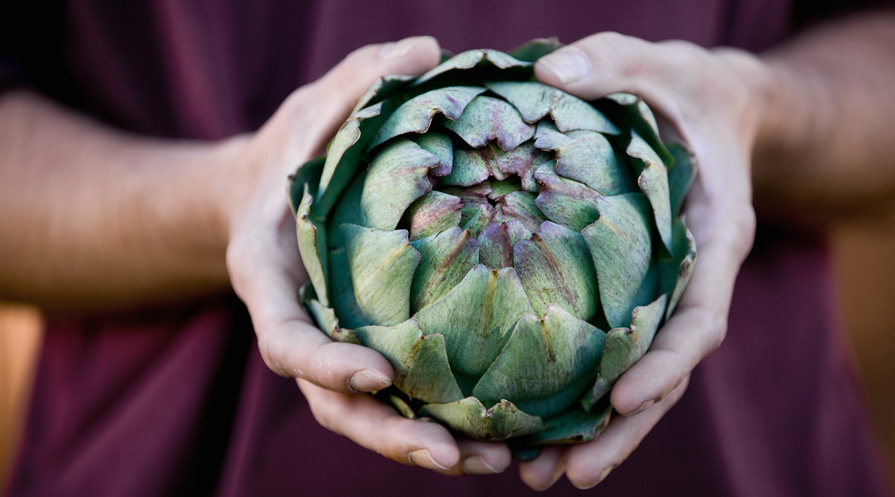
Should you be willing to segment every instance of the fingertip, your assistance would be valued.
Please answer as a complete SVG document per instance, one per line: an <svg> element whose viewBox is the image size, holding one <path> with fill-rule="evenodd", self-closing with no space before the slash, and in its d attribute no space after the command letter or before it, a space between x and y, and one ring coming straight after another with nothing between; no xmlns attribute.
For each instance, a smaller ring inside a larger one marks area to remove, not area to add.
<svg viewBox="0 0 895 497"><path fill-rule="evenodd" d="M332 390L351 393L370 392L381 390L391 385L394 377L394 370L389 361L373 349L356 344L337 342L328 342L321 345L316 351L316 361L312 366L313 376L309 379L320 385Z"/></svg>
<svg viewBox="0 0 895 497"><path fill-rule="evenodd" d="M435 66L439 62L441 52L440 45L434 37L430 36L413 36L398 41L383 44L380 49L380 56L383 61L407 63L412 65L408 72L416 73Z"/></svg>
<svg viewBox="0 0 895 497"><path fill-rule="evenodd" d="M526 485L536 491L545 491L554 485L561 477L565 471L568 455L568 451L558 447L547 447L543 449L538 457L531 461L524 462L520 464L520 477Z"/></svg>
<svg viewBox="0 0 895 497"><path fill-rule="evenodd" d="M512 463L512 457L509 449L505 443L483 442L461 439L458 443L461 459L461 469L464 475L479 475L498 474L504 472Z"/></svg>
<svg viewBox="0 0 895 497"><path fill-rule="evenodd" d="M577 47L571 46L565 46L539 59L535 65L535 73L539 80L554 86L560 86L572 84L585 79L593 73L593 66L587 54Z"/></svg>

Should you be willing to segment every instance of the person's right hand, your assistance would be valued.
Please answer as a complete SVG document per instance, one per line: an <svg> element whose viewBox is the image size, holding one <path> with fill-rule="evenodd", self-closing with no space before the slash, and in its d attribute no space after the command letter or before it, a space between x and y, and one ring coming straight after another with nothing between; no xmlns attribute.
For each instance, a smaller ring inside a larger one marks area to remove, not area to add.
<svg viewBox="0 0 895 497"><path fill-rule="evenodd" d="M417 37L383 45L372 45L356 50L321 79L295 91L265 125L254 135L234 138L229 145L233 159L220 174L222 182L230 191L228 198L230 239L226 261L234 289L249 309L257 335L259 349L267 365L277 374L296 378L317 420L325 427L393 460L453 474L500 472L511 463L506 445L458 441L440 424L403 419L395 410L364 393L383 389L391 384L394 373L390 363L376 351L359 345L334 342L319 330L298 303L297 290L307 279L297 248L295 225L285 191L287 177L299 165L321 151L365 91L379 77L390 74L420 74L438 64L441 49L432 37Z"/></svg>

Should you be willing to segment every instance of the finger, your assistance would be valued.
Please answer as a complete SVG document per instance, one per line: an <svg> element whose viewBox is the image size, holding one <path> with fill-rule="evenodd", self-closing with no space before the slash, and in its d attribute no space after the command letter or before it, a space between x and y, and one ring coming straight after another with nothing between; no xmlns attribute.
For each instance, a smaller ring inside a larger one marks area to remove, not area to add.
<svg viewBox="0 0 895 497"><path fill-rule="evenodd" d="M294 240L294 235L290 237L265 236L263 230L258 232L246 233L233 240L228 248L227 261L233 287L250 311L257 336L259 349L267 365L277 374L304 379L329 389L341 392L364 392L380 390L390 385L394 374L390 363L374 350L358 345L333 342L313 324L298 302L296 291L303 277L296 250L277 247L277 243Z"/></svg>
<svg viewBox="0 0 895 497"><path fill-rule="evenodd" d="M572 484L581 489L591 488L599 483L615 468L619 465L638 447L640 443L662 417L682 396L687 384L686 379L669 395L653 408L634 416L614 418L604 432L594 441L571 448L566 467L566 475Z"/></svg>
<svg viewBox="0 0 895 497"><path fill-rule="evenodd" d="M436 423L404 418L389 406L368 395L348 395L323 389L300 379L298 384L307 399L315 418L322 426L388 458L403 464L418 466L441 472L448 472L460 462L461 453L454 439L444 427Z"/></svg>
<svg viewBox="0 0 895 497"><path fill-rule="evenodd" d="M460 454L460 460L456 465L445 471L438 471L444 474L453 476L468 475L488 475L502 473L511 465L512 459L509 449L504 443L496 443L482 442L466 439L457 439L456 441Z"/></svg>
<svg viewBox="0 0 895 497"><path fill-rule="evenodd" d="M522 462L520 465L520 477L526 485L537 491L543 491L548 489L558 481L563 474L566 468L566 462L569 456L569 449L558 446L550 446L543 448L537 458L531 461Z"/></svg>

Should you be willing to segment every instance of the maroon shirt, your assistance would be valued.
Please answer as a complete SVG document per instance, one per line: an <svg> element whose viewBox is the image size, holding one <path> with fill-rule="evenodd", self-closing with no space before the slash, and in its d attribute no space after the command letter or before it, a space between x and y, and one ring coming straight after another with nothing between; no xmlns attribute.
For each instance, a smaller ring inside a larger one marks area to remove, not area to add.
<svg viewBox="0 0 895 497"><path fill-rule="evenodd" d="M797 20L791 2L774 0L569 0L545 2L465 0L453 2L380 0L376 2L265 0L223 2L219 0L57 1L55 5L19 5L8 19L30 28L19 39L5 41L0 66L0 87L26 84L121 128L157 136L215 139L258 128L292 89L321 75L359 45L430 33L453 52L474 48L509 49L533 37L557 35L566 42L603 30L614 30L652 40L682 38L704 46L731 45L760 51L792 35ZM512 471L497 477L451 478L388 461L318 427L293 381L275 376L263 366L246 311L234 296L219 296L177 305L108 314L50 316L23 446L9 495L300 495L407 494L481 496L532 494ZM887 494L880 461L837 329L827 255L821 244L783 237L764 228L737 284L726 343L697 367L687 392L623 465L598 487L601 495L774 496L870 496ZM564 480L545 495L581 495Z"/></svg>

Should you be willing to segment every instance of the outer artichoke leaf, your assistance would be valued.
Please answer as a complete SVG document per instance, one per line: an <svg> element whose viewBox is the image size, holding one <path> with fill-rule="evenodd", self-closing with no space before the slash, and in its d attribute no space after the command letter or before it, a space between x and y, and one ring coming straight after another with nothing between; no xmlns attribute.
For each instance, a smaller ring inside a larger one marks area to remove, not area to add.
<svg viewBox="0 0 895 497"><path fill-rule="evenodd" d="M426 238L411 242L412 246L421 254L421 262L413 277L410 294L411 304L411 312L415 312L439 299L453 289L479 261L479 246L476 238L472 237L470 231L454 227Z"/></svg>
<svg viewBox="0 0 895 497"><path fill-rule="evenodd" d="M513 246L519 241L531 238L531 233L519 220L511 219L501 223L489 223L478 237L480 262L492 269L500 269L506 267L513 267Z"/></svg>
<svg viewBox="0 0 895 497"><path fill-rule="evenodd" d="M445 134L431 131L420 135L412 135L410 138L425 150L438 158L440 162L438 166L432 169L431 173L435 176L443 177L451 173L453 161L453 144L451 138Z"/></svg>
<svg viewBox="0 0 895 497"><path fill-rule="evenodd" d="M505 268L498 271L491 270L481 264L473 267L459 284L440 299L418 311L414 316L419 322L425 334L443 334L447 344L447 351L451 366L456 375L478 378L483 374L500 352L515 324L523 314L533 312L514 268Z"/></svg>
<svg viewBox="0 0 895 497"><path fill-rule="evenodd" d="M339 327L339 321L335 314L334 310L321 304L318 300L310 300L307 304L309 311L314 318L319 328L325 332L329 337L336 341L343 342L360 344L361 342L358 335L352 330Z"/></svg>
<svg viewBox="0 0 895 497"><path fill-rule="evenodd" d="M540 417L530 415L520 410L509 401L501 401L488 409L477 399L473 397L468 397L456 402L443 404L427 404L420 409L419 415L434 418L449 426L455 431L472 438L480 440L499 441L536 432L543 428L543 423Z"/></svg>
<svg viewBox="0 0 895 497"><path fill-rule="evenodd" d="M355 299L364 319L363 325L393 326L410 318L410 291L412 279L420 260L420 255L409 243L407 230L386 231L363 227L351 224L343 224L341 228L346 242L346 253Z"/></svg>
<svg viewBox="0 0 895 497"><path fill-rule="evenodd" d="M522 223L529 232L536 232L540 227L541 223L547 219L537 206L535 202L535 195L526 191L515 191L505 195L498 200L495 206L491 222L498 223L508 222L510 220L516 220Z"/></svg>
<svg viewBox="0 0 895 497"><path fill-rule="evenodd" d="M633 182L628 173L619 163L610 143L601 133L585 130L572 131L568 133L560 133L550 121L541 121L538 125L535 142L538 149L555 151L557 163L555 169L560 176L581 182L604 195L614 195L634 191L631 186Z"/></svg>
<svg viewBox="0 0 895 497"><path fill-rule="evenodd" d="M519 60L529 62L533 62L563 46L556 37L549 38L538 38L530 41L507 53L512 57Z"/></svg>
<svg viewBox="0 0 895 497"><path fill-rule="evenodd" d="M577 318L587 322L596 312L597 278L587 245L581 234L549 221L545 221L540 226L539 231L533 234L531 239L519 241L514 247L514 265L533 308L538 316L548 311L548 304L557 304Z"/></svg>
<svg viewBox="0 0 895 497"><path fill-rule="evenodd" d="M438 76L460 70L467 70L488 65L499 69L522 68L530 68L533 63L520 60L499 51L486 49L480 49L463 52L443 62L431 70L419 77L411 86L416 86L421 85L429 81Z"/></svg>
<svg viewBox="0 0 895 497"><path fill-rule="evenodd" d="M641 358L647 351L664 316L668 296L664 294L646 307L638 307L634 309L630 328L613 328L606 336L604 343L603 353L596 382L590 391L582 398L582 405L588 410L607 393L618 378Z"/></svg>
<svg viewBox="0 0 895 497"><path fill-rule="evenodd" d="M429 91L408 100L399 106L380 127L367 148L372 149L392 138L407 133L424 133L429 129L436 114L440 113L452 120L459 119L464 109L476 96L485 91L485 88L468 86L453 86Z"/></svg>
<svg viewBox="0 0 895 497"><path fill-rule="evenodd" d="M664 163L669 164L674 160L671 154L659 138L658 126L654 115L646 103L639 97L625 93L615 93L606 96L596 104L605 112L613 122L625 129L632 130L639 134L656 152L661 158Z"/></svg>
<svg viewBox="0 0 895 497"><path fill-rule="evenodd" d="M325 161L325 157L318 157L310 160L299 167L296 172L288 177L288 202L294 216L297 213L298 207L307 185L310 192L317 192L319 180Z"/></svg>
<svg viewBox="0 0 895 497"><path fill-rule="evenodd" d="M600 409L593 409L589 412L582 409L574 409L555 417L545 420L544 430L521 438L516 442L522 445L543 445L574 444L586 442L596 439L607 427L611 417L612 407L608 402Z"/></svg>
<svg viewBox="0 0 895 497"><path fill-rule="evenodd" d="M505 99L518 109L525 121L534 124L549 114L553 119L557 128L562 132L566 132L574 130L590 130L610 134L620 134L620 130L605 117L601 112L585 101L558 89L538 82L525 82L503 81L486 83L487 88Z"/></svg>
<svg viewBox="0 0 895 497"><path fill-rule="evenodd" d="M296 227L298 248L303 264L307 271L309 279L315 290L322 305L328 307L329 305L327 282L328 274L326 251L327 251L326 234L323 224L309 218L309 214L314 199L309 192L309 185L305 184L304 193L296 214Z"/></svg>
<svg viewBox="0 0 895 497"><path fill-rule="evenodd" d="M320 179L312 216L318 219L325 219L338 198L352 179L359 168L361 154L375 131L383 121L389 107L386 102L381 102L355 113L344 123L329 145L324 167Z"/></svg>
<svg viewBox="0 0 895 497"><path fill-rule="evenodd" d="M415 202L409 207L406 213L410 226L410 240L413 241L439 233L453 227L459 226L461 219L461 212L462 202L460 198L437 191L430 191Z"/></svg>
<svg viewBox="0 0 895 497"><path fill-rule="evenodd" d="M635 168L639 170L638 184L640 188L650 201L657 229L667 253L671 254L671 206L669 189L668 172L658 155L637 133L632 131L632 137L626 153L634 159Z"/></svg>
<svg viewBox="0 0 895 497"><path fill-rule="evenodd" d="M595 266L599 285L599 294L605 315L611 327L627 326L631 318L630 311L649 268L652 254L652 246L649 215L649 202L641 192L607 197L598 197L595 202L600 215L599 219L584 229L581 233L588 247Z"/></svg>
<svg viewBox="0 0 895 497"><path fill-rule="evenodd" d="M542 185L535 202L538 208L553 222L566 226L575 231L580 231L600 217L594 202L601 194L582 183L562 177L556 174L554 160L540 166L535 172L535 179Z"/></svg>
<svg viewBox="0 0 895 497"><path fill-rule="evenodd" d="M594 373L600 360L605 333L590 324L575 317L557 305L549 304L543 320L527 313L521 317L500 354L473 390L473 395L488 406L505 398L527 413L547 418L561 413L580 400L582 394L594 380Z"/></svg>
<svg viewBox="0 0 895 497"><path fill-rule="evenodd" d="M440 335L423 335L418 322L414 319L410 319L393 327L369 326L358 328L356 332L363 344L379 352L389 360L395 371L394 385L411 397L430 403L447 403L461 400L463 396L451 371L446 353L444 337Z"/></svg>
<svg viewBox="0 0 895 497"><path fill-rule="evenodd" d="M488 148L468 150L459 148L454 150L453 154L454 160L452 167L452 171L440 181L439 185L450 186L463 186L468 187L480 184L489 178L492 173L491 162L493 155Z"/></svg>
<svg viewBox="0 0 895 497"><path fill-rule="evenodd" d="M684 199L687 193L690 189L695 179L697 172L695 158L690 150L685 145L678 143L667 143L667 148L674 158L674 162L668 172L668 179L670 191L671 212L674 217L680 214Z"/></svg>
<svg viewBox="0 0 895 497"><path fill-rule="evenodd" d="M697 256L695 240L692 234L687 228L683 220L678 217L673 226L673 257L670 261L666 261L661 265L662 291L671 295L666 311L665 318L669 319L689 282L696 263Z"/></svg>
<svg viewBox="0 0 895 497"><path fill-rule="evenodd" d="M414 76L406 75L386 75L376 80L367 90L358 102L352 114L364 108L379 102L393 95L415 78Z"/></svg>
<svg viewBox="0 0 895 497"><path fill-rule="evenodd" d="M341 325L352 329L361 326L369 325L370 321L366 316L358 304L354 292L345 247L340 247L329 251L330 262L329 266L331 269L330 276L332 305Z"/></svg>
<svg viewBox="0 0 895 497"><path fill-rule="evenodd" d="M439 158L428 152L412 141L401 138L385 146L370 165L360 198L361 219L364 226L384 230L394 230L407 208L416 200L431 190L432 186L428 176L429 169L440 164Z"/></svg>
<svg viewBox="0 0 895 497"><path fill-rule="evenodd" d="M507 151L514 149L534 136L535 127L524 121L518 110L505 101L491 97L481 95L476 97L468 104L457 121L445 121L444 126L453 131L469 145L474 148L480 148L495 139L502 150Z"/></svg>

